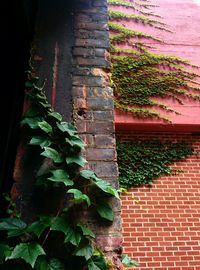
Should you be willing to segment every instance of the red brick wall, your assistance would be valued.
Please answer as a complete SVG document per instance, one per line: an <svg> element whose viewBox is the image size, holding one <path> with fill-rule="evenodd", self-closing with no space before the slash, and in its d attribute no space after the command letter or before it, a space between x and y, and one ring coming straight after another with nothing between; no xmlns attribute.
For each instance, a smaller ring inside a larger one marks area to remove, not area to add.
<svg viewBox="0 0 200 270"><path fill-rule="evenodd" d="M200 270L200 156L196 153L184 160L173 165L174 168L183 170L184 172L174 175L166 176L154 181L153 187L143 187L130 189L127 194L121 195L122 203L123 250L123 251L139 262L140 266L135 269L142 270L146 269L157 270L165 269L172 270ZM128 135L118 134L121 139L126 140L134 139L137 137L144 139L159 139L164 140L169 139L178 140L176 139L185 140L193 145L195 151L200 151L200 136L193 136L189 134L165 134L153 133L145 134L129 133Z"/></svg>

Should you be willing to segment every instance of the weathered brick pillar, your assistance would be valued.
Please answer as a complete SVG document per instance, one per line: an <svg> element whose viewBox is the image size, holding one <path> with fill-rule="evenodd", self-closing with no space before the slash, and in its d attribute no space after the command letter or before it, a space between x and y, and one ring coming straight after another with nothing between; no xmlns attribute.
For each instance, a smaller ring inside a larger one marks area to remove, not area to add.
<svg viewBox="0 0 200 270"><path fill-rule="evenodd" d="M80 134L87 144L85 155L88 162L88 167L94 170L98 176L108 181L116 187L118 186L118 170L116 160L114 124L113 110L114 112L113 99L113 92L110 86L109 72L110 66L110 59L107 50L109 47L109 36L107 23L108 19L107 6L107 0L78 0L74 16L74 27L75 45L73 49L73 74L72 81L73 111L75 123ZM96 227L97 237L97 242L99 245L113 261L114 269L122 269L117 255L121 253L121 231L120 208L120 202L114 199L111 204L114 206L115 216L114 223L110 226L103 226Z"/></svg>

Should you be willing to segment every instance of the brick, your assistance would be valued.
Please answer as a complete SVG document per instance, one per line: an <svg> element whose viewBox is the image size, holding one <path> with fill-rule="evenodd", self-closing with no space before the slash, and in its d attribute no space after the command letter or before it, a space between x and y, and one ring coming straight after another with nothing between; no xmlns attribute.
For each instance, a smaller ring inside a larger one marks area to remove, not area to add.
<svg viewBox="0 0 200 270"><path fill-rule="evenodd" d="M86 39L82 39L80 38L75 40L75 46L86 47L94 47L105 48L109 48L109 42L106 38L106 40L101 39L103 40L92 39L90 38ZM82 27L84 27L83 25Z"/></svg>
<svg viewBox="0 0 200 270"><path fill-rule="evenodd" d="M97 134L113 134L113 123L108 121L109 122L101 122L97 121L95 122L90 122L86 124L87 126L87 132Z"/></svg>
<svg viewBox="0 0 200 270"><path fill-rule="evenodd" d="M73 49L73 55L75 56L90 57L95 55L95 54L94 50L90 48L76 47Z"/></svg>
<svg viewBox="0 0 200 270"><path fill-rule="evenodd" d="M87 92L88 97L91 98L98 97L105 98L109 98L113 97L113 90L111 88L107 87L106 88L104 87L92 87L92 88L90 87Z"/></svg>
<svg viewBox="0 0 200 270"><path fill-rule="evenodd" d="M101 111L108 109L112 110L114 107L113 103L113 99L109 98L111 99L106 98L108 99L102 98L89 98L87 101L88 106L90 109L97 110L103 110ZM102 112L99 111L98 113L94 113L95 117L95 119L98 120L102 120L103 117L106 116L106 113ZM100 119L97 119L96 118L98 118L98 115ZM104 118L104 120L106 119L108 118ZM102 114L101 116L99 115Z"/></svg>
<svg viewBox="0 0 200 270"><path fill-rule="evenodd" d="M96 146L101 147L113 147L114 143L115 143L114 136L112 135L95 135L95 138L94 136Z"/></svg>
<svg viewBox="0 0 200 270"><path fill-rule="evenodd" d="M102 86L103 83L104 85L104 81L103 77L98 77L92 76L94 77L87 76L89 77L81 76L74 76L72 82L73 86L83 86L81 85L90 86Z"/></svg>
<svg viewBox="0 0 200 270"><path fill-rule="evenodd" d="M87 148L86 153L87 160L99 160L103 161L104 160L108 160L112 161L116 159L116 154L114 149L110 149L94 148Z"/></svg>
<svg viewBox="0 0 200 270"><path fill-rule="evenodd" d="M74 60L74 64L81 66L89 66L94 67L92 66L100 67L109 68L110 66L110 62L106 60L103 58L91 58L81 57L77 57L75 61Z"/></svg>

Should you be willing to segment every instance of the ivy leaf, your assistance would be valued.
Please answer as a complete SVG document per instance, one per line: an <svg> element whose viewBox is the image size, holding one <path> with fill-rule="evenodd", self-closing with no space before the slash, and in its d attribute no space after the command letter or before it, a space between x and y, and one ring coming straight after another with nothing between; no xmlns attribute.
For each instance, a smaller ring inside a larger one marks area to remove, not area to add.
<svg viewBox="0 0 200 270"><path fill-rule="evenodd" d="M66 158L66 163L69 165L74 163L82 167L88 162L82 157L80 156L71 156Z"/></svg>
<svg viewBox="0 0 200 270"><path fill-rule="evenodd" d="M37 259L36 269L39 270L65 270L65 267L60 260L54 258L47 260L47 258L45 257L40 257L38 261Z"/></svg>
<svg viewBox="0 0 200 270"><path fill-rule="evenodd" d="M28 143L31 145L40 145L41 148L48 147L50 144L51 146L51 141L45 138L46 137L38 136L34 136L36 137L32 137L31 141Z"/></svg>
<svg viewBox="0 0 200 270"><path fill-rule="evenodd" d="M38 126L46 133L52 133L53 130L50 124L44 120L43 121L38 123Z"/></svg>
<svg viewBox="0 0 200 270"><path fill-rule="evenodd" d="M76 231L72 228L69 225L66 232L66 236L64 242L66 242L64 243L69 242L74 245L77 246L79 245L82 238L80 233Z"/></svg>
<svg viewBox="0 0 200 270"><path fill-rule="evenodd" d="M79 248L75 251L75 255L77 256L81 256L85 257L86 260L88 260L92 257L93 251L93 247L90 245L86 245L86 246Z"/></svg>
<svg viewBox="0 0 200 270"><path fill-rule="evenodd" d="M51 229L55 231L60 231L64 233L66 237L65 238L64 243L69 242L76 246L78 246L81 240L81 235L72 228L64 217L55 217L52 221Z"/></svg>
<svg viewBox="0 0 200 270"><path fill-rule="evenodd" d="M106 203L100 203L102 204L98 204L96 209L99 215L103 218L110 221L113 221L114 217L114 214L112 208Z"/></svg>
<svg viewBox="0 0 200 270"><path fill-rule="evenodd" d="M107 265L105 260L103 256L92 256L92 258L88 260L88 270L107 270Z"/></svg>
<svg viewBox="0 0 200 270"><path fill-rule="evenodd" d="M27 228L27 224L20 219L16 218L6 218L8 219L4 219L0 224L0 230L3 230L7 231L8 235L8 237L13 237L18 236L24 233L26 228Z"/></svg>
<svg viewBox="0 0 200 270"><path fill-rule="evenodd" d="M57 120L60 121L62 120L62 115L60 113L56 112L51 112L47 115L51 116Z"/></svg>
<svg viewBox="0 0 200 270"><path fill-rule="evenodd" d="M43 255L45 255L45 251L43 249L41 245L34 243L22 243L18 245L14 248L14 249L10 255L11 256L6 256L6 260L17 259L22 259L32 266L32 268L33 268L38 257L38 256Z"/></svg>
<svg viewBox="0 0 200 270"><path fill-rule="evenodd" d="M51 229L55 231L60 231L64 233L65 235L67 234L69 225L64 217L56 217L52 219Z"/></svg>
<svg viewBox="0 0 200 270"><path fill-rule="evenodd" d="M80 176L88 180L93 179L97 178L96 177L95 173L91 170L83 170L80 172Z"/></svg>
<svg viewBox="0 0 200 270"><path fill-rule="evenodd" d="M81 149L84 149L86 145L78 136L71 136L70 139L66 138L65 139L66 142L73 147L75 147L73 146L77 147Z"/></svg>
<svg viewBox="0 0 200 270"><path fill-rule="evenodd" d="M60 122L62 123L57 123L57 125L58 129L62 131L62 132L66 132L71 136L75 135L77 132L77 131L74 126L70 123L64 122Z"/></svg>
<svg viewBox="0 0 200 270"><path fill-rule="evenodd" d="M34 85L31 81L26 81L25 84L25 88L31 89Z"/></svg>
<svg viewBox="0 0 200 270"><path fill-rule="evenodd" d="M37 129L38 127L38 122L42 121L42 117L36 117L32 118L31 116L30 118L28 117L26 118L24 118L21 122L22 125L26 124L30 126L29 127L33 129Z"/></svg>
<svg viewBox="0 0 200 270"><path fill-rule="evenodd" d="M80 224L78 224L77 227L80 227L84 236L89 236L93 238L95 238L95 234L93 233L91 229L90 229L84 225Z"/></svg>
<svg viewBox="0 0 200 270"><path fill-rule="evenodd" d="M59 169L57 170L53 170L50 172L54 175L47 179L54 182L58 182L62 183L66 186L71 186L75 183L71 180L70 181L69 175L65 170Z"/></svg>
<svg viewBox="0 0 200 270"><path fill-rule="evenodd" d="M28 226L27 231L27 232L32 233L33 233L39 238L44 231L49 227L50 227L52 219L53 218L46 216L48 217L40 217L40 220L38 221L33 222L32 224Z"/></svg>
<svg viewBox="0 0 200 270"><path fill-rule="evenodd" d="M118 191L109 184L109 183L102 180L98 178L99 179L95 182L96 186L97 186L102 190L107 193L110 194L115 197L119 199L119 195Z"/></svg>
<svg viewBox="0 0 200 270"><path fill-rule="evenodd" d="M51 158L55 163L61 163L63 161L59 152L54 149L49 147L44 147L45 151L41 153L41 155L47 157L47 158Z"/></svg>
<svg viewBox="0 0 200 270"><path fill-rule="evenodd" d="M85 201L88 205L89 207L91 204L91 203L90 199L87 195L82 193L80 190L76 189L70 189L66 192L68 193L72 193L74 195L74 199L76 203L81 203Z"/></svg>
<svg viewBox="0 0 200 270"><path fill-rule="evenodd" d="M8 245L4 244L0 244L0 264L3 263L5 257L10 256L10 255L12 251L12 250Z"/></svg>
<svg viewBox="0 0 200 270"><path fill-rule="evenodd" d="M122 261L123 265L125 265L127 267L135 267L139 266L139 263L138 262L133 260L126 254L122 254L121 258L122 256Z"/></svg>
<svg viewBox="0 0 200 270"><path fill-rule="evenodd" d="M39 116L39 113L37 109L32 107L30 107L24 114L23 118L31 118L37 116Z"/></svg>

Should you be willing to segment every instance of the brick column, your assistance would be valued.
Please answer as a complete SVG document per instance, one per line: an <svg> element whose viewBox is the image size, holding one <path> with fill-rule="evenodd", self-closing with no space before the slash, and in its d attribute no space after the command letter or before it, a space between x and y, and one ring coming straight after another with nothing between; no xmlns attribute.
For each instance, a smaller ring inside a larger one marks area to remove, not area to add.
<svg viewBox="0 0 200 270"><path fill-rule="evenodd" d="M75 123L78 129L79 133L87 144L87 148L84 154L88 162L88 167L94 170L98 176L108 181L116 187L118 186L118 170L116 160L114 122L113 112L114 108L113 103L113 92L110 86L109 72L110 66L110 59L107 50L109 47L109 36L107 23L108 19L107 10L107 0L78 0L74 16L74 30L75 42L73 50L73 68L72 85L73 107L73 112ZM121 232L120 203L116 199L111 202L114 207L115 215L114 223L110 226L102 225L96 228L98 245L107 253L108 257L112 258L114 269L122 269L117 255L121 252Z"/></svg>

